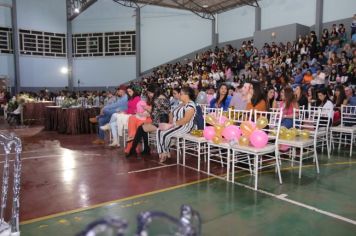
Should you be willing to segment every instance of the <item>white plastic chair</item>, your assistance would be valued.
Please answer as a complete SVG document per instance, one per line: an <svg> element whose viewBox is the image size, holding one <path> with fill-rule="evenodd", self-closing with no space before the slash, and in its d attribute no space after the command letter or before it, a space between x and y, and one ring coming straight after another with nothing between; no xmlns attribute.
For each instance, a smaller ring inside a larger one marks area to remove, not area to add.
<svg viewBox="0 0 356 236"><path fill-rule="evenodd" d="M249 146L243 146L236 144L231 147L232 153L232 159L233 163L232 168L232 182L235 183L235 168L246 170L248 169L242 166L241 164L249 165L249 170L251 164L253 167L252 175L253 175L255 179L254 184L254 189L257 190L258 184L258 174L259 170L270 167L275 167L279 180L280 184L282 184L282 180L280 171L279 148L279 132L281 124L282 116L282 110L276 111L269 112L255 111L254 115L255 122L258 118L263 117L267 118L269 124L263 129L268 135L268 142L266 146L262 148L257 148ZM253 165L250 161L249 156L253 156ZM276 136L271 135L272 131L276 133Z"/></svg>
<svg viewBox="0 0 356 236"><path fill-rule="evenodd" d="M356 135L356 106L341 106L341 123L339 126L333 127L330 128L331 136L330 134L331 138L332 147L334 147L334 143L338 143L338 150L340 150L341 144L351 145L350 146L350 157L352 156L352 152L355 139Z"/></svg>
<svg viewBox="0 0 356 236"><path fill-rule="evenodd" d="M197 169L199 171L200 171L201 165L201 156L206 156L207 152L206 146L207 140L203 137L197 137L190 134L187 134L182 137L182 142L180 147L179 142L178 143L179 148L182 148L183 152L182 157L182 165L185 166L186 164L186 156L187 154L191 156L196 156L198 160ZM203 105L202 110L202 111L204 118L204 128L206 127L205 116L211 113L215 113L219 120L222 115L223 111L222 108L207 108L209 107ZM181 157L177 156L177 164L180 164L180 158Z"/></svg>
<svg viewBox="0 0 356 236"><path fill-rule="evenodd" d="M297 137L293 140L288 140L280 139L279 144L288 146L291 148L293 153L290 158L281 158L279 159L290 161L293 167L295 162L299 164L299 178L301 178L302 164L304 160L308 159L313 158L316 166L316 170L319 175L319 166L317 154L317 143L319 127L321 109L309 110L298 110L294 109L293 127L299 130L308 130L311 135L307 138ZM295 157L296 149L300 149L299 156L299 161Z"/></svg>
<svg viewBox="0 0 356 236"><path fill-rule="evenodd" d="M208 144L208 165L207 172L210 176L211 175L210 166L210 162L217 162L219 161L213 158L215 157L219 158L220 163L227 164L226 176L226 180L230 182L230 171L231 159L231 149L230 144L225 142L226 143L215 144L209 141ZM244 121L251 121L252 117L252 110L241 110L229 109L229 119L235 122L234 123L234 124L239 125ZM250 160L249 156L245 154L241 155L243 156L248 160ZM223 156L223 153L226 153L226 157Z"/></svg>

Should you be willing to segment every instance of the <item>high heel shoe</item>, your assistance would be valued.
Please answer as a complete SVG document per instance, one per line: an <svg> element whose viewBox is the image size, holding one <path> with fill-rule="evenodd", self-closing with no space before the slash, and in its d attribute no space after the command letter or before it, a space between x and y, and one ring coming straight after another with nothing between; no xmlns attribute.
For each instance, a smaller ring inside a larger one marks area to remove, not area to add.
<svg viewBox="0 0 356 236"><path fill-rule="evenodd" d="M137 153L135 149L131 149L130 152L125 154L125 157L128 158L133 157L137 157Z"/></svg>
<svg viewBox="0 0 356 236"><path fill-rule="evenodd" d="M140 153L143 155L150 155L150 148L146 148Z"/></svg>

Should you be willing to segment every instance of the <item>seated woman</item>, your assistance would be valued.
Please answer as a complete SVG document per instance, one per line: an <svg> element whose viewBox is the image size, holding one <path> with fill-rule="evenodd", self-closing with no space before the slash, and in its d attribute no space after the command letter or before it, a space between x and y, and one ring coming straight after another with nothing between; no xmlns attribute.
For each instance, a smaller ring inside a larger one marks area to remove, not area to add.
<svg viewBox="0 0 356 236"><path fill-rule="evenodd" d="M192 88L187 87L182 89L180 98L182 105L173 110L170 116L170 124L165 124L160 127L157 132L157 151L159 155L160 162L164 162L168 156L170 158L170 149L171 139L176 136L186 134L190 132L193 128L194 124L194 119L196 112L196 107L194 102L195 98L195 94Z"/></svg>
<svg viewBox="0 0 356 236"><path fill-rule="evenodd" d="M145 123L138 127L135 135L133 139L128 141L128 143L132 141L132 145L130 151L126 153L126 157L137 156L136 150L137 146L143 138L144 145L144 149L142 154L149 154L150 152L148 141L148 133L156 131L160 123L165 123L169 121L170 105L169 99L164 95L164 90L159 87L159 86L151 84L147 89L147 95L148 99L147 104L149 105L146 109L151 115L152 123Z"/></svg>
<svg viewBox="0 0 356 236"><path fill-rule="evenodd" d="M132 141L136 134L137 129L142 125L152 123L151 116L150 118L150 113L146 111L151 109L149 105L144 101L140 101L137 105L137 112L135 115L131 115L128 120L128 140L127 144L125 148L125 154L129 153L132 146Z"/></svg>
<svg viewBox="0 0 356 236"><path fill-rule="evenodd" d="M287 87L283 89L282 89L280 94L281 100L282 101L275 102L273 106L274 108L278 108L282 109L283 115L281 123L281 126L283 126L289 129L293 127L293 112L294 108L299 110L299 106L294 95L292 88L288 87Z"/></svg>
<svg viewBox="0 0 356 236"><path fill-rule="evenodd" d="M325 116L329 114L330 120L327 120L323 117L320 118L320 124L325 125L326 125L327 122L331 122L330 124L332 124L332 118L333 120L334 113L333 108L334 110L334 105L329 99L328 94L326 89L325 88L317 91L318 100L316 105L320 107L322 107L322 112ZM331 110L331 115L330 113Z"/></svg>
<svg viewBox="0 0 356 236"><path fill-rule="evenodd" d="M341 121L341 106L343 105L347 105L348 103L347 96L346 98L345 90L343 85L338 85L337 87L336 85L334 96L333 96L334 110L333 125L339 125Z"/></svg>
<svg viewBox="0 0 356 236"><path fill-rule="evenodd" d="M138 103L141 99L140 100L140 95L133 87L129 87L125 90L128 96L127 110L122 112L115 113L111 116L110 121L107 125L101 126L100 129L105 130L106 130L110 129L112 134L113 140L111 144L108 145L111 147L116 147L114 146L120 147L119 140L119 136L122 136L123 132L123 128L127 125L129 117L134 114L136 114L136 108Z"/></svg>
<svg viewBox="0 0 356 236"><path fill-rule="evenodd" d="M267 111L267 106L264 94L261 87L260 82L255 81L250 83L253 86L249 89L249 93L247 96L248 103L247 104L245 110L252 110L263 111Z"/></svg>
<svg viewBox="0 0 356 236"><path fill-rule="evenodd" d="M228 95L228 86L225 84L221 84L218 89L216 98L213 98L210 102L210 108L223 108L223 111L228 111L228 109L230 105L231 100L231 96Z"/></svg>
<svg viewBox="0 0 356 236"><path fill-rule="evenodd" d="M297 104L298 102L299 107L304 107L304 109L307 109L308 107L308 101L307 97L303 94L302 86L301 85L297 85L299 86L296 86L294 90L294 94L296 98Z"/></svg>

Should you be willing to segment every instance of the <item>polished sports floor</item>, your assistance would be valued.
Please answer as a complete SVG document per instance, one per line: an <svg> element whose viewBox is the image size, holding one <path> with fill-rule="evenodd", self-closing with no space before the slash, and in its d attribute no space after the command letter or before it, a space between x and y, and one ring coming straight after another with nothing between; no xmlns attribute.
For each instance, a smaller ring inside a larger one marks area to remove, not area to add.
<svg viewBox="0 0 356 236"><path fill-rule="evenodd" d="M20 217L21 221L21 235L74 235L84 229L87 224L99 218L110 216L116 216L127 219L129 223L128 235L133 235L136 228L136 217L140 212L150 210L159 210L178 217L180 206L186 203L199 212L202 218L202 235L356 235L356 152L350 159L347 147L333 153L331 159L320 153L320 175L316 174L313 162L304 163L302 179L298 179L298 168L283 162L282 171L283 184L280 185L273 169L262 172L259 177L259 191L252 190L253 179L248 172L238 171L235 177L235 185L176 164L175 158L170 159L167 163L159 164L156 154L138 159L134 158L126 159L120 149L112 149L102 146L91 145L94 135L84 135L72 136L42 131L40 127L14 130L22 137L24 149L22 157L22 175ZM153 232L165 231L173 230L168 225L159 223L153 226ZM213 171L217 173L225 173L220 165L213 165ZM196 160L189 157L188 164L194 164Z"/></svg>

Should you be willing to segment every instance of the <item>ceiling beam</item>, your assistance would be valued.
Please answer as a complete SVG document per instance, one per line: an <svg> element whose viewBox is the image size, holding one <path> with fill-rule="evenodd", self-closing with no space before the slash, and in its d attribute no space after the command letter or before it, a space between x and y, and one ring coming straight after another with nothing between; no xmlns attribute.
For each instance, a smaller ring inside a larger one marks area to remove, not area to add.
<svg viewBox="0 0 356 236"><path fill-rule="evenodd" d="M181 4L178 0L171 0L174 2L179 6L184 9L190 11L200 17L204 19L208 19L211 20L215 19L215 16L211 13L207 11L204 8L197 4L193 1L191 1L192 3L201 8L201 10L205 10L203 11L197 11L191 8L187 7L186 6Z"/></svg>
<svg viewBox="0 0 356 236"><path fill-rule="evenodd" d="M68 2L67 14L67 18L70 22L71 21L86 10L88 8L96 2L98 0L77 0L79 1L71 0L67 0ZM78 13L73 11L75 10L74 9L77 7L78 7L79 11ZM75 6L75 1L78 4L80 5L78 6Z"/></svg>

